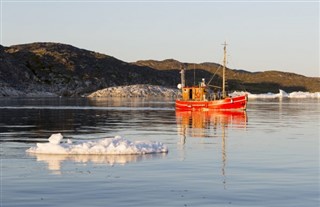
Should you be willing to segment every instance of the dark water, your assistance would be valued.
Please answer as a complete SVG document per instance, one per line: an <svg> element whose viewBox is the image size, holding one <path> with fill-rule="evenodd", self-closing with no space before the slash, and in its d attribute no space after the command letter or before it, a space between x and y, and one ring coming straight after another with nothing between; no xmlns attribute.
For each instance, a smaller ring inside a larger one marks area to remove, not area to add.
<svg viewBox="0 0 320 207"><path fill-rule="evenodd" d="M1 206L289 206L319 206L319 159L320 99L250 100L247 113L175 113L173 100L105 99L30 98L1 98L0 103L1 172ZM50 134L59 132L71 140L90 140L118 135L130 140L144 140L161 141L169 147L169 154L135 156L98 156L30 155L25 152L28 148L35 146L36 142L46 142Z"/></svg>

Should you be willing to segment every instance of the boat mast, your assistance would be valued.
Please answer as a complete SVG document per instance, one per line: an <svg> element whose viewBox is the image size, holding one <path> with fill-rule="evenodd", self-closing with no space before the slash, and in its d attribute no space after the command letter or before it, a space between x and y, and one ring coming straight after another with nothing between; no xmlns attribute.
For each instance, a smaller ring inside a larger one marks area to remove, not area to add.
<svg viewBox="0 0 320 207"><path fill-rule="evenodd" d="M224 45L224 51L223 66L223 73L222 88L222 97L224 98L226 97L225 84L225 77L226 61L227 61L226 58L226 46L227 46L226 42L222 45Z"/></svg>
<svg viewBox="0 0 320 207"><path fill-rule="evenodd" d="M180 73L181 75L181 89L185 87L185 66L183 65L182 64Z"/></svg>

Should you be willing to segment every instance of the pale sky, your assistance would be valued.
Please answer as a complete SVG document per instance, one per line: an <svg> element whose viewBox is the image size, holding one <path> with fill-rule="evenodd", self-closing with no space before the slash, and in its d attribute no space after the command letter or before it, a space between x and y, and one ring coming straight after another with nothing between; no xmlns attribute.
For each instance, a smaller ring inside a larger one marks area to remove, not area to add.
<svg viewBox="0 0 320 207"><path fill-rule="evenodd" d="M222 63L223 51L222 43L227 40L228 46L228 67L235 69L242 69L252 72L271 70L278 70L316 77L320 77L319 58L319 0L309 1L205 1L153 1L149 0L139 1L113 1L99 0L93 1L53 0L0 0L1 10L1 45L6 46L36 42L58 42L116 57L121 60L128 62L148 59L161 60L172 58L182 62L196 63L209 62Z"/></svg>

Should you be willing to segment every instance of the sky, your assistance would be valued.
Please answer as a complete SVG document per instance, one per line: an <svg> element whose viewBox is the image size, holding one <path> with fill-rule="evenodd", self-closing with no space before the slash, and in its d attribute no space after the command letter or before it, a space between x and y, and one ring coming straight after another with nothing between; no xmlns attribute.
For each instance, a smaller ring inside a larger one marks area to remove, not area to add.
<svg viewBox="0 0 320 207"><path fill-rule="evenodd" d="M320 77L319 56L319 0L291 1L249 1L234 0L219 1L139 0L114 1L102 0L31 0L0 0L1 22L0 43L4 46L37 42L55 42L62 43L112 56L123 61L130 62L153 59L154 60L175 59L182 62L195 63L209 62L222 63L223 55L223 43L227 41L228 67L234 69L242 69L252 72L272 70L291 72L311 77Z"/></svg>

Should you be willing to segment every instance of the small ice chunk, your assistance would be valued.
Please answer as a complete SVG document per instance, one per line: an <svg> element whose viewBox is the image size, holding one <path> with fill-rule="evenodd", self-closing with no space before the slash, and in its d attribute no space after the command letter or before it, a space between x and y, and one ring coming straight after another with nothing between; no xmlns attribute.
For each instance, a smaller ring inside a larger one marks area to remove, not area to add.
<svg viewBox="0 0 320 207"><path fill-rule="evenodd" d="M57 144L55 145L59 144L60 144L60 143L63 138L64 137L60 134L62 133L58 133L56 134L52 134L48 139L48 141L52 144Z"/></svg>

